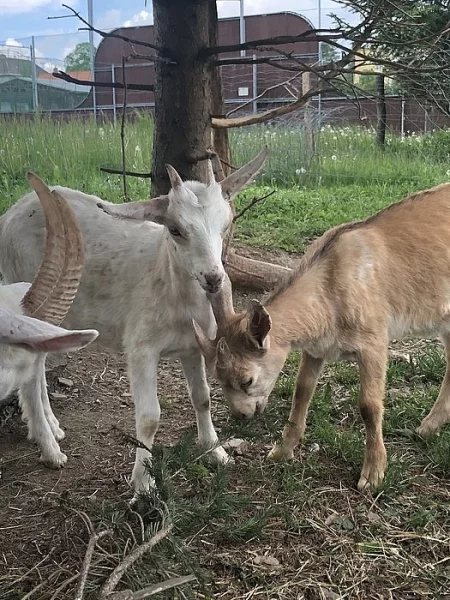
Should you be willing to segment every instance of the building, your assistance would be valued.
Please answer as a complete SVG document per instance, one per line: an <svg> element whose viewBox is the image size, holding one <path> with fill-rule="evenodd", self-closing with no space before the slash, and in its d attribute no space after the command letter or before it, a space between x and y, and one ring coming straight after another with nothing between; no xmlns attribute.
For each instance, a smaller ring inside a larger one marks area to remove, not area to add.
<svg viewBox="0 0 450 600"><path fill-rule="evenodd" d="M37 104L39 111L66 110L72 110L82 104L89 93L90 88L63 81L55 78L49 79L38 77L36 81ZM16 75L0 75L0 113L25 113L35 110L35 96L33 90L33 81L31 77Z"/></svg>
<svg viewBox="0 0 450 600"><path fill-rule="evenodd" d="M260 94L268 88L289 78L290 74L275 67L267 65L258 65L256 69L250 64L221 66L221 70L225 103L240 104ZM300 15L288 11L274 14L245 16L246 41L284 35L298 35L313 28L311 24ZM100 82L123 82L122 57L127 56L137 51L145 53L145 48L134 47L119 38L106 37L100 42L95 59L95 79ZM137 59L129 59L126 68L126 83L153 84L155 80L154 64ZM306 62L316 62L318 58L318 43L315 39L277 46L279 50L292 53ZM238 44L240 40L240 18L219 19L218 34L218 45ZM95 90L97 109L102 110L110 110L123 104L123 91L100 87ZM151 43L154 39L153 26L116 29L114 33ZM132 107L152 106L154 102L153 92L127 90L127 106ZM283 87L271 91L258 101L261 107L268 103L291 101L292 97ZM92 92L80 108L91 108L93 104ZM241 55L239 51L227 53L223 56L232 57ZM271 51L258 52L258 56L272 56ZM283 60L277 53L273 60ZM247 57L253 54L247 51Z"/></svg>

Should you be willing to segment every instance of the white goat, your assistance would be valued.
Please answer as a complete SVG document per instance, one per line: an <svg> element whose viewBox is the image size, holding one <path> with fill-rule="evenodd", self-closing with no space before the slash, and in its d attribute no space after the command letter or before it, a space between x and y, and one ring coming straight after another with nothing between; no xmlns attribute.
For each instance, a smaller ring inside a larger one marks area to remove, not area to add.
<svg viewBox="0 0 450 600"><path fill-rule="evenodd" d="M0 286L0 401L17 388L23 417L28 423L28 437L37 443L41 451L40 460L52 467L61 468L68 458L60 451L58 443L65 435L50 407L45 376L46 353L78 349L92 342L98 335L96 330L68 331L51 323L58 323L64 318L77 290L81 274L82 260L82 240L73 212L62 197L48 189L42 181L32 174L27 176L36 191L44 211L47 228L47 240L44 258L33 283L18 283Z"/></svg>
<svg viewBox="0 0 450 600"><path fill-rule="evenodd" d="M222 237L229 227L232 216L229 203L258 173L268 155L265 148L255 159L219 183L215 182L212 167L208 164L206 184L195 181L183 182L173 167L167 166L171 187L169 194L148 200L119 205L103 202L99 198L66 188L56 188L74 210L83 235L84 245L84 270L80 288L65 322L70 327L95 327L100 333L99 342L113 350L126 352L131 389L135 405L137 438L150 449L159 424L160 408L157 397L157 367L161 357L180 358L196 414L199 444L207 449L217 445L217 436L211 419L209 389L207 384L203 357L196 342L192 324L194 318L213 338L216 326L210 303L205 292L214 293L220 289L224 278L224 270L221 259ZM0 220L0 270L7 281L31 280L36 272L44 244L42 211L34 194L29 194L15 205ZM146 490L152 483L143 462L151 456L149 450L138 448L132 478L135 490ZM210 454L218 461L225 462L229 459L223 448L215 447ZM113 219L111 215L121 217L126 220Z"/></svg>

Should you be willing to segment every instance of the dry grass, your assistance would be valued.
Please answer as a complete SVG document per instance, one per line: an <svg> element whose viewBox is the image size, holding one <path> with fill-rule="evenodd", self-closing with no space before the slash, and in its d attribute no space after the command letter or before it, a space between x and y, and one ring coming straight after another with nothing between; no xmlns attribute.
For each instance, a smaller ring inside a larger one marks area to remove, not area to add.
<svg viewBox="0 0 450 600"><path fill-rule="evenodd" d="M287 364L267 413L254 423L237 424L229 420L224 406L216 406L216 418L223 438L238 437L247 441L234 448L236 465L225 469L212 469L195 448L193 427L184 428L184 416L173 403L180 390L165 383L165 401L170 410L163 429L179 428L177 444L171 445L175 435L156 448L153 471L159 483L159 495L141 499L134 511L128 506L129 492L123 474L128 474L130 455L121 436L110 430L107 441L108 451L120 453L119 463L98 463L95 473L84 473L84 484L61 493L45 483L34 484L29 472L7 484L11 511L0 527L0 538L7 529L15 531L5 549L9 564L0 577L0 600L73 598L91 532L82 514L87 513L95 531L111 529L114 534L103 537L95 547L86 587L87 597L95 598L100 587L120 561L160 527L167 510L175 527L169 538L126 572L121 587L135 589L170 578L193 573L197 581L158 596L170 598L263 599L391 599L449 598L450 485L448 479L449 432L426 444L410 432L436 394L436 382L429 377L442 368L442 359L433 346L424 353L420 345L397 349L391 370L386 421L386 438L390 457L389 474L384 488L374 497L357 493L355 486L363 452L361 428L353 400L358 382L351 365L331 365L323 378L312 408L306 444L291 464L271 464L264 459L271 443L278 435L287 412L295 360ZM29 456L35 472L43 469ZM436 362L430 371L431 357ZM117 366L107 363L112 372Z"/></svg>

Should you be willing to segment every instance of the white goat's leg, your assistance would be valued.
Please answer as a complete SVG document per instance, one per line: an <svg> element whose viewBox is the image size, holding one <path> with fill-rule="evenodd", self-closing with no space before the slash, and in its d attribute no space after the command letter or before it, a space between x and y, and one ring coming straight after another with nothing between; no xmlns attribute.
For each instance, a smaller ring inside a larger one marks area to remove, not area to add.
<svg viewBox="0 0 450 600"><path fill-rule="evenodd" d="M45 377L45 355L38 355L33 370L33 376L27 383L23 384L19 390L20 403L26 416L28 425L28 439L35 441L41 451L40 459L43 463L52 468L60 468L67 462L67 456L61 451L48 422L45 413L41 395L42 385L42 378Z"/></svg>
<svg viewBox="0 0 450 600"><path fill-rule="evenodd" d="M55 439L59 442L65 438L65 432L61 428L58 420L54 414L51 407L48 395L46 377L44 369L41 381L41 397L45 416Z"/></svg>
<svg viewBox="0 0 450 600"><path fill-rule="evenodd" d="M192 403L196 413L196 417L199 443L201 447L207 449L216 446L218 441L218 437L213 425L210 410L210 391L207 383L204 360L202 355L199 353L190 357L185 357L181 359L183 370L187 381L188 389ZM223 448L219 446L209 453L210 457L220 464L225 464L230 461L230 458Z"/></svg>
<svg viewBox="0 0 450 600"><path fill-rule="evenodd" d="M159 425L160 415L160 407L157 395L157 370L159 359L159 355L141 348L139 352L128 355L129 372L131 391L135 405L136 435L137 439L144 444L149 450L142 448L137 448L135 462L131 481L136 492L145 491L154 486L154 482L145 466L144 461L151 460L150 450Z"/></svg>

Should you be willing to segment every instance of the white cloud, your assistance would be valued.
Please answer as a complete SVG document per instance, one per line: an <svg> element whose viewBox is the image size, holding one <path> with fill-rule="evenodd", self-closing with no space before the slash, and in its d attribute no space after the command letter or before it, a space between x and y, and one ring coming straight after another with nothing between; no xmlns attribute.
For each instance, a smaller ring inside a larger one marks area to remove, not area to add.
<svg viewBox="0 0 450 600"><path fill-rule="evenodd" d="M17 40L13 38L8 38L0 47L0 53L8 57L13 58L30 58L30 51L29 47L24 46Z"/></svg>
<svg viewBox="0 0 450 600"><path fill-rule="evenodd" d="M0 0L0 13L10 13L8 14L25 13L30 12L39 8L50 5L56 5L55 0ZM56 6L60 6L60 1Z"/></svg>
<svg viewBox="0 0 450 600"><path fill-rule="evenodd" d="M150 11L142 10L136 14L130 19L125 21L123 24L125 27L129 27L147 25L153 24L153 15Z"/></svg>
<svg viewBox="0 0 450 600"><path fill-rule="evenodd" d="M27 60L31 60L31 54L30 47L22 45L19 41L14 38L8 38L0 47L0 54L7 56L9 58L13 58ZM55 67L54 63L49 61L37 48L35 48L36 64L47 71L51 71Z"/></svg>

